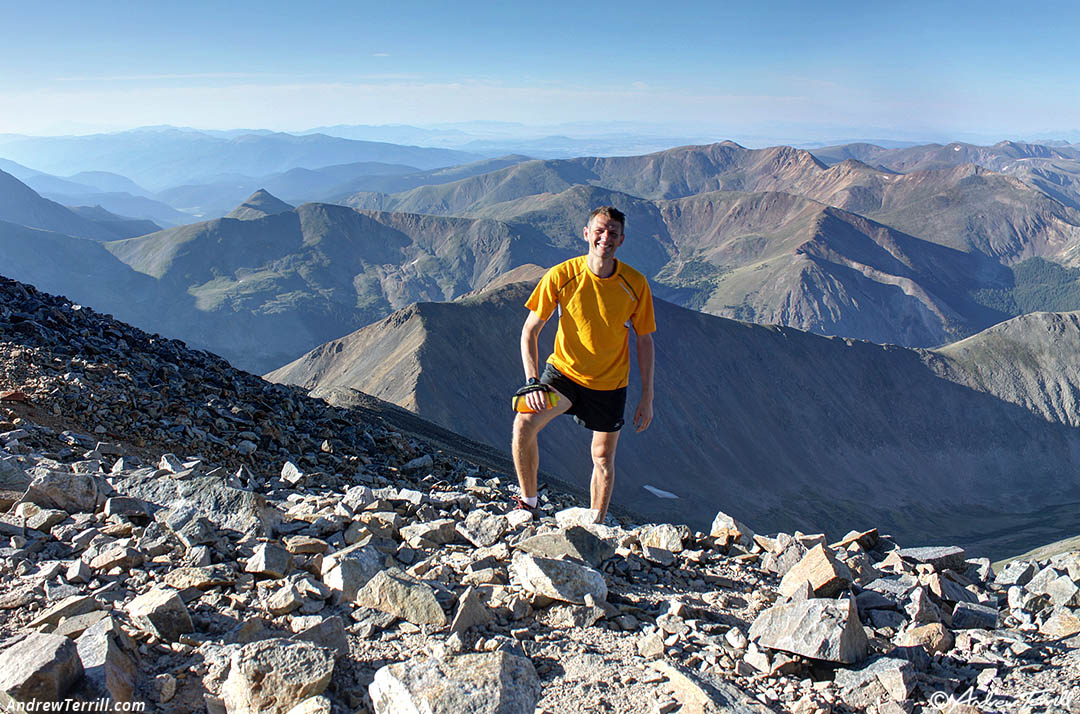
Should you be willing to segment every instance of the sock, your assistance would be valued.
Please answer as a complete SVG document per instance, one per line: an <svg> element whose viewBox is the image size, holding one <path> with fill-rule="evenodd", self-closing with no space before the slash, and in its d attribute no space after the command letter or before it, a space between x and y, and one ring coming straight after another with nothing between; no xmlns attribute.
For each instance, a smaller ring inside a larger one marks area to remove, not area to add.
<svg viewBox="0 0 1080 714"><path fill-rule="evenodd" d="M538 501L538 497L524 497L524 495L521 499L524 503L530 507L536 507Z"/></svg>

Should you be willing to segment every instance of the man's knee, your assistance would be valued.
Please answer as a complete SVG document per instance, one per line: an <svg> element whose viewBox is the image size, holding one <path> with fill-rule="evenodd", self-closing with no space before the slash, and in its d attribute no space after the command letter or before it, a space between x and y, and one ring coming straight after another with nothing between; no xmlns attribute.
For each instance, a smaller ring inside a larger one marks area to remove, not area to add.
<svg viewBox="0 0 1080 714"><path fill-rule="evenodd" d="M514 421L513 432L515 439L535 437L543 427L543 424L537 419L535 414L529 413L517 413Z"/></svg>
<svg viewBox="0 0 1080 714"><path fill-rule="evenodd" d="M605 471L609 471L613 469L615 453L615 448L607 444L592 444L592 459L595 466Z"/></svg>

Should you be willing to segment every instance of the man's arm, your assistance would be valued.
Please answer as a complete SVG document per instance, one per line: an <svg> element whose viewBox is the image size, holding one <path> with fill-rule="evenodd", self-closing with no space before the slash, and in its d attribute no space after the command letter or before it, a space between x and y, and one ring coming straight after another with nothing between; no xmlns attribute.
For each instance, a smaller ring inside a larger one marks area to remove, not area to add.
<svg viewBox="0 0 1080 714"><path fill-rule="evenodd" d="M530 311L521 331L520 350L526 380L534 378L538 379L540 375L539 362L538 337L546 321L540 317L537 313ZM525 394L526 404L535 411L542 411L548 408L546 394L541 391Z"/></svg>
<svg viewBox="0 0 1080 714"><path fill-rule="evenodd" d="M654 349L652 333L636 336L637 358L642 384L640 401L635 412L634 423L638 432L643 431L649 427L653 418L653 408L654 386L653 382L654 364Z"/></svg>

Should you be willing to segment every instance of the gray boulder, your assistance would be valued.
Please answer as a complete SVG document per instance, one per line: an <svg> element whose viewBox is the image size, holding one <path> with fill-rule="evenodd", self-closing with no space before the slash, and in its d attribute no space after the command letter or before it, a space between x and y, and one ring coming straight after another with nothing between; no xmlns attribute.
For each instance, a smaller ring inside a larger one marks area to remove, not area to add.
<svg viewBox="0 0 1080 714"><path fill-rule="evenodd" d="M424 712L428 714L533 714L541 694L541 686L533 665L528 659L502 651L485 653L465 654L443 658L415 659L386 666L377 671L369 690L375 714L396 714L404 712Z"/></svg>
<svg viewBox="0 0 1080 714"><path fill-rule="evenodd" d="M137 663L130 652L122 643L129 641L111 617L106 617L87 628L75 642L85 675L79 688L92 699L108 698L116 702L135 702Z"/></svg>
<svg viewBox="0 0 1080 714"><path fill-rule="evenodd" d="M333 653L310 642L273 638L250 643L240 648L231 655L229 674L221 690L221 697L229 714L285 714L296 705L308 698L322 693L330 683L334 667Z"/></svg>
<svg viewBox="0 0 1080 714"><path fill-rule="evenodd" d="M43 508L59 509L68 513L93 513L99 504L104 502L104 492L108 490L108 485L95 476L59 471L51 471L38 476L30 484L22 500L31 502Z"/></svg>
<svg viewBox="0 0 1080 714"><path fill-rule="evenodd" d="M218 527L247 533L256 532L270 535L281 521L282 514L260 494L228 486L224 477L215 476L199 476L183 479L155 475L159 472L152 469L139 469L116 480L114 486L117 492L137 498L160 507L167 507L181 500L189 501L197 507L199 513Z"/></svg>
<svg viewBox="0 0 1080 714"><path fill-rule="evenodd" d="M615 549L611 544L595 535L584 527L574 526L561 531L533 536L517 544L515 548L520 551L547 558L570 557L595 567L614 555Z"/></svg>
<svg viewBox="0 0 1080 714"><path fill-rule="evenodd" d="M417 625L428 624L441 627L447 624L447 619L431 587L415 579L396 568L391 568L378 572L357 594L356 603L361 606L375 609L395 616Z"/></svg>
<svg viewBox="0 0 1080 714"><path fill-rule="evenodd" d="M75 642L64 636L35 632L0 652L0 705L11 711L17 711L19 703L42 702L58 702L82 675L83 669Z"/></svg>
<svg viewBox="0 0 1080 714"><path fill-rule="evenodd" d="M585 605L585 595L590 595L597 601L607 600L607 588L603 575L592 568L569 561L544 558L519 551L514 554L510 569L512 574L526 591L562 601Z"/></svg>
<svg viewBox="0 0 1080 714"><path fill-rule="evenodd" d="M869 645L867 636L859 620L854 599L850 597L838 600L816 598L800 602L777 604L760 614L750 628L749 637L763 646L815 659L846 664L857 664L866 658Z"/></svg>
<svg viewBox="0 0 1080 714"><path fill-rule="evenodd" d="M127 612L138 626L163 640L171 642L178 640L181 635L193 632L194 628L186 606L176 590L160 587L151 590L137 597L127 605Z"/></svg>

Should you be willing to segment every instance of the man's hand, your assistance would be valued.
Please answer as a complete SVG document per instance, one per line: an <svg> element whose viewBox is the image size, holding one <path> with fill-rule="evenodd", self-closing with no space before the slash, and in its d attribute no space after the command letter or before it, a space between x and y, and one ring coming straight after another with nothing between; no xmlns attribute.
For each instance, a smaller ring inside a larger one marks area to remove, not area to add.
<svg viewBox="0 0 1080 714"><path fill-rule="evenodd" d="M535 378L530 378L525 385L515 393L515 397L519 399L523 399L527 408L533 412L546 411L549 407L547 392L551 390L547 385L543 385Z"/></svg>
<svg viewBox="0 0 1080 714"><path fill-rule="evenodd" d="M526 403L532 411L537 412L546 411L549 407L547 395L547 390L537 390L527 393L525 396Z"/></svg>
<svg viewBox="0 0 1080 714"><path fill-rule="evenodd" d="M652 399L642 398L637 407L634 417L634 423L636 427L636 432L641 432L648 428L653 419L653 406Z"/></svg>

